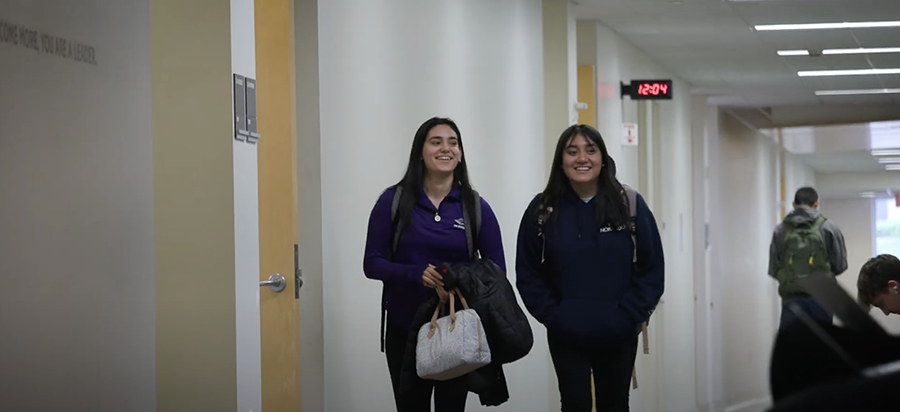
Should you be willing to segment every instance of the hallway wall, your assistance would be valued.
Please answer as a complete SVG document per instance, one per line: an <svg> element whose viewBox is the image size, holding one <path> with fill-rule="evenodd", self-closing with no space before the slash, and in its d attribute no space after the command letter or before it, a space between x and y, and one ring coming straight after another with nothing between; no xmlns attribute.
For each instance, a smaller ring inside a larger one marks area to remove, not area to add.
<svg viewBox="0 0 900 412"><path fill-rule="evenodd" d="M713 109L717 126L708 131L710 248L707 286L711 321L708 342L709 357L699 361L711 381L702 383L701 403L713 402L725 407L744 402L766 403L768 396L768 362L780 312L777 283L767 275L769 250L773 229L778 222L777 165L778 146L770 139L724 111ZM795 157L786 155L784 168L786 195L789 204L795 190L802 186L815 185L815 173Z"/></svg>
<svg viewBox="0 0 900 412"><path fill-rule="evenodd" d="M26 48L27 36L17 37L12 44L5 29L0 51L0 215L0 411L82 410L152 412L156 410L155 383L153 181L149 52L149 12L146 0L87 0L77 5L65 0L0 1L0 24L86 43L94 48L96 65ZM76 9L93 10L89 13L75 13ZM43 47L39 36L35 47Z"/></svg>
<svg viewBox="0 0 900 412"><path fill-rule="evenodd" d="M796 191L802 187L809 186L816 188L818 192L822 193L819 185L818 174L810 167L804 163L797 156L783 151L785 158L784 166L785 188L784 203L785 213L789 212L792 208L793 199Z"/></svg>
<svg viewBox="0 0 900 412"><path fill-rule="evenodd" d="M300 297L300 398L302 411L325 411L324 343L322 248L322 167L320 129L319 84L319 51L318 0L294 0L294 38L296 117L296 142L297 192L298 255L303 282Z"/></svg>
<svg viewBox="0 0 900 412"><path fill-rule="evenodd" d="M236 173L247 179L243 162L233 156L231 109L231 3L218 1L122 0L15 0L0 2L0 78L0 125L0 276L0 335L16 338L0 340L0 410L180 411L237 409L236 386L253 389L237 371L236 336L251 338L259 332L237 320L236 283L247 272L235 266L255 259L251 252L236 260L236 218L252 230L257 218L242 207L256 200L240 195L241 208L235 208ZM249 273L251 284L238 286L256 296L258 261Z"/></svg>
<svg viewBox="0 0 900 412"><path fill-rule="evenodd" d="M837 277L838 281L855 299L856 295L856 281L861 267L870 257L874 256L874 235L873 231L874 219L874 203L872 199L864 198L825 198L820 201L820 211L839 228L843 234L847 248L848 258L848 270ZM878 310L872 311L875 316Z"/></svg>
<svg viewBox="0 0 900 412"><path fill-rule="evenodd" d="M459 122L474 186L492 206L500 222L508 267L514 267L515 238L524 208L544 184L542 43L541 38L541 3L521 0L470 1L450 0L433 1L397 0L372 3L349 0L319 2L321 139L322 168L324 335L325 343L325 398L328 411L391 410L393 399L384 355L378 351L381 283L365 279L361 266L369 213L381 192L403 176L415 129L430 116L449 116ZM533 322L535 344L531 355L505 368L512 399L496 411L521 411L548 404L547 380L550 370L543 327ZM468 396L471 409L481 408L477 396Z"/></svg>

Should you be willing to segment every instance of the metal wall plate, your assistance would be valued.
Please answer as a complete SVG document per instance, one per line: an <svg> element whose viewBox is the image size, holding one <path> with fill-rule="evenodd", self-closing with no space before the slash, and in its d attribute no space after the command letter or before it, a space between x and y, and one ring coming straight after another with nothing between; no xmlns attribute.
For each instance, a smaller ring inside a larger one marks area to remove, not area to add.
<svg viewBox="0 0 900 412"><path fill-rule="evenodd" d="M233 74L233 95L234 117L234 138L241 141L245 141L250 137L250 133L248 129L248 125L246 109L246 81L245 77L238 74Z"/></svg>
<svg viewBox="0 0 900 412"><path fill-rule="evenodd" d="M257 92L255 79L250 78L246 78L246 104L247 130L249 135L248 142L252 143L256 143L260 136L257 130L257 106L256 98Z"/></svg>

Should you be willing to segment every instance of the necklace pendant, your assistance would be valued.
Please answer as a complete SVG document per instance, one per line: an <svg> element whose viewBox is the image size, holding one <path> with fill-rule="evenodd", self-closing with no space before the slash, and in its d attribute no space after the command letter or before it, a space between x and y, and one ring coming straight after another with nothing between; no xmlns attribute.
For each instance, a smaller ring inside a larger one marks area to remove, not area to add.
<svg viewBox="0 0 900 412"><path fill-rule="evenodd" d="M434 218L435 222L440 222L441 220L441 219L440 215L436 214Z"/></svg>

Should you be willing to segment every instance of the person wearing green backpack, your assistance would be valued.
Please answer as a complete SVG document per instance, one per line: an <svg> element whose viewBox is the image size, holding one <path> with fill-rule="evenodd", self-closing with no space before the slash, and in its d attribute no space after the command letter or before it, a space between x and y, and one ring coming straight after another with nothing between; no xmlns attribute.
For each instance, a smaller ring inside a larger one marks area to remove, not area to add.
<svg viewBox="0 0 900 412"><path fill-rule="evenodd" d="M820 306L798 283L800 279L812 275L823 275L838 276L848 268L846 247L841 230L818 211L818 193L811 187L804 187L797 190L793 204L794 208L775 229L770 247L769 268L768 274L777 280L779 284L778 293L782 300L780 328L798 319L788 307L788 303L796 303L817 322L832 323L833 315Z"/></svg>

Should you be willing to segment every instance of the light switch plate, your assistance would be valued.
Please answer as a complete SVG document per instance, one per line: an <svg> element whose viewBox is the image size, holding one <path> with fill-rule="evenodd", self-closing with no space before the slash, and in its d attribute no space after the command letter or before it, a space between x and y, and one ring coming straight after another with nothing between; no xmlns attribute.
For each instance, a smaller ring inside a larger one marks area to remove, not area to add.
<svg viewBox="0 0 900 412"><path fill-rule="evenodd" d="M247 141L251 143L256 143L261 135L258 134L257 123L256 98L257 92L255 79L249 78L245 78L246 86L246 109L248 138Z"/></svg>
<svg viewBox="0 0 900 412"><path fill-rule="evenodd" d="M246 81L245 77L238 74L233 74L233 85L234 127L235 139L242 141L246 141L250 137L250 133L248 127L246 108Z"/></svg>

